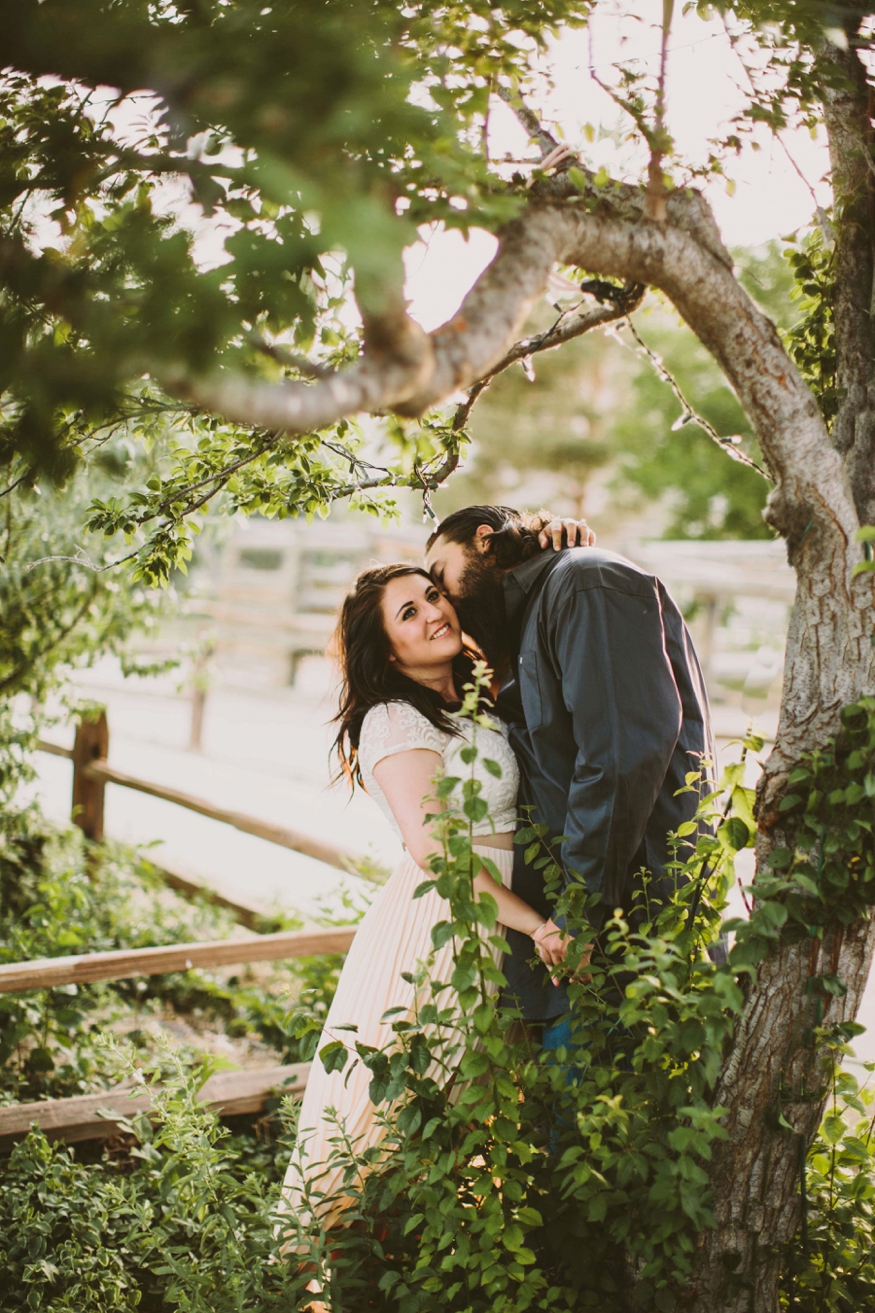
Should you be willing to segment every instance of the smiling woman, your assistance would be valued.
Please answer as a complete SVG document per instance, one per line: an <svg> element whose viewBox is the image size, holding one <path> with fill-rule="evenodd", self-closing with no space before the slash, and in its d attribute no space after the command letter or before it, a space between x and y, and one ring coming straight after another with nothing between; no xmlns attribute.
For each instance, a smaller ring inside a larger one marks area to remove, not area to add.
<svg viewBox="0 0 875 1313"><path fill-rule="evenodd" d="M461 628L455 610L446 596L427 575L418 573L408 576L397 576L389 581L384 589L382 601L383 624L392 648L389 658L406 677L436 691L449 703L458 702L454 681L453 661L463 650Z"/></svg>
<svg viewBox="0 0 875 1313"><path fill-rule="evenodd" d="M355 1147L356 1156L379 1145L386 1133L385 1116L370 1099L372 1071L361 1059L362 1050L389 1050L398 1041L394 1027L401 1018L414 1019L434 980L449 981L458 947L452 937L435 946L431 930L447 918L447 900L432 886L416 896L434 855L444 847L435 821L444 804L436 797L435 780L442 776L467 776L484 805L483 817L470 823L474 851L490 864L472 872L474 896L488 895L497 907L497 936L508 926L532 937L534 951L549 967L564 960L567 940L555 927L510 890L518 780L517 763L500 723L483 712L475 722L452 716L461 703L460 690L474 673L454 607L423 570L402 564L369 570L359 577L341 612L337 644L344 677L339 716L338 750L345 772L369 791L405 845L405 855L370 908L354 940L319 1044L326 1060L314 1062L300 1115L298 1140L284 1188L283 1212L290 1215L285 1247L304 1252L308 1227L340 1224L351 1204L346 1161L333 1152L342 1133ZM431 1075L443 1085L454 1077L438 1063ZM416 984L417 968L428 960L428 980ZM488 949L498 967L502 951L492 940Z"/></svg>

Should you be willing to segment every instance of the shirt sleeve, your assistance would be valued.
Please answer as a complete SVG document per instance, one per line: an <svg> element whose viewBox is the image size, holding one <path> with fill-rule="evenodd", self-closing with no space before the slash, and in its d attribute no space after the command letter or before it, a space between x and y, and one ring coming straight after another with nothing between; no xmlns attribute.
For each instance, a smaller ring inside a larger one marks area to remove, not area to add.
<svg viewBox="0 0 875 1313"><path fill-rule="evenodd" d="M564 703L571 718L576 755L568 799L563 854L566 878L583 880L589 892L601 894L601 904L589 913L596 930L620 901L629 868L636 856L678 740L681 723L681 701L666 648L662 611L658 592L628 592L601 586L573 591L556 613L550 636L554 660L560 676Z"/></svg>
<svg viewBox="0 0 875 1313"><path fill-rule="evenodd" d="M362 725L358 753L363 770L373 774L374 767L384 758L413 749L426 749L442 754L443 742L441 732L411 704L400 702L378 704L367 713Z"/></svg>

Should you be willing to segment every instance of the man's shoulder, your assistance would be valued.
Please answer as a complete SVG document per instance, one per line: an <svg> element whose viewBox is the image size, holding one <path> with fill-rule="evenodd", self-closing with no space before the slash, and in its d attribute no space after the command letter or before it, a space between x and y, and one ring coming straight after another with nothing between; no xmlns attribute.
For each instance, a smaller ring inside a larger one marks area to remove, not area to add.
<svg viewBox="0 0 875 1313"><path fill-rule="evenodd" d="M608 589L635 594L652 594L656 585L654 577L642 568L621 555L599 548L572 548L563 552L550 575L543 593L556 602L573 593L598 589Z"/></svg>

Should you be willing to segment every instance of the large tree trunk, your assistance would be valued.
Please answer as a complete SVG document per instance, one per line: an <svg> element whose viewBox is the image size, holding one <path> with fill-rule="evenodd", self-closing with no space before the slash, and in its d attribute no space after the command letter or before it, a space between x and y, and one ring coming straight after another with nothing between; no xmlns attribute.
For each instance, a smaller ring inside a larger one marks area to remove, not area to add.
<svg viewBox="0 0 875 1313"><path fill-rule="evenodd" d="M846 51L831 43L825 44L820 56L833 73L824 88L824 115L829 137L836 226L834 317L837 355L836 382L840 398L831 436L847 467L861 522L875 523L875 325L873 321L873 274L875 270L875 175L872 156L873 92L854 47L853 31Z"/></svg>

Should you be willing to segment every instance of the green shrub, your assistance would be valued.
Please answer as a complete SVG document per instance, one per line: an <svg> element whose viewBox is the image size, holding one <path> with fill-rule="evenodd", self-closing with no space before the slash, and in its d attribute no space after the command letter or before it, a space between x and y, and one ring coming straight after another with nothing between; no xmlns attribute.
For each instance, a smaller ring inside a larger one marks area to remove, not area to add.
<svg viewBox="0 0 875 1313"><path fill-rule="evenodd" d="M343 957L332 956L283 962L231 975L200 970L82 986L70 985L0 996L0 1101L18 1102L41 1097L61 1097L99 1089L117 1078L116 1051L98 1041L107 1029L129 1035L147 1057L153 1042L151 1020L181 1018L195 1028L218 1024L233 1038L253 1037L276 1053L275 1061L300 1061L300 1042L290 1034L287 1019L292 998L318 1018L326 1014ZM204 900L188 901L165 887L149 861L118 843L89 848L76 828L60 829L49 825L35 808L5 813L0 828L0 961L9 962L68 954L227 938L238 929L228 913ZM336 920L355 921L363 912L361 900L349 897ZM285 928L298 924L285 917Z"/></svg>
<svg viewBox="0 0 875 1313"><path fill-rule="evenodd" d="M305 1307L304 1282L316 1271L336 1313L522 1313L526 1310L620 1313L681 1309L699 1235L713 1223L707 1164L724 1129L712 1093L748 977L771 937L797 933L803 914L814 927L868 901L871 827L864 813L875 752L875 703L848 711L844 738L804 766L808 791L791 804L810 819L797 827L799 845L761 879L756 914L739 929L728 965L710 961L736 853L753 841L751 799L739 766L730 767L684 836L697 846L687 861L677 848L675 890L661 905L643 900L632 922L614 914L590 977L569 983L578 1034L574 1049L547 1058L485 987L499 975L486 948L497 918L494 899L472 896L471 824L485 813L475 778L440 781L442 849L422 890L435 883L447 901L447 920L433 928L435 944L455 940L452 979L437 982L421 964L422 1003L414 1019L395 1018L393 1045L378 1051L358 1043L355 1058L371 1071L371 1094L386 1120L386 1142L364 1153L339 1133L335 1153L347 1173L348 1227L328 1233L302 1222L297 1237L306 1267L275 1261L274 1213L289 1143L242 1126L233 1136L196 1102L197 1077L185 1055L158 1052L147 1073L166 1080L157 1100L158 1124L132 1119L127 1146L102 1153L51 1147L37 1134L18 1147L1 1173L0 1259L11 1276L0 1294L0 1310L136 1309L261 1313ZM873 1208L875 1171L870 1092L839 1068L855 1026L817 1034L828 1043L833 1101L817 1138L799 1162L804 1224L786 1251L782 1301L802 1313L854 1313L875 1303ZM573 977L586 935L587 897L573 884L557 903L580 933L567 968ZM312 1048L327 998L282 1022L293 1041ZM559 870L538 826L518 835L556 884ZM454 1087L431 1079L430 1062L438 1056L459 1073ZM317 1060L342 1068L342 1045L326 1044ZM823 841L836 833L855 879L842 884L840 847ZM826 778L832 782L832 812L820 810ZM822 860L808 838L814 826L821 836Z"/></svg>
<svg viewBox="0 0 875 1313"><path fill-rule="evenodd" d="M272 1208L288 1151L281 1141L260 1142L251 1131L233 1136L197 1100L197 1080L179 1056L167 1053L160 1071L171 1079L156 1097L158 1126L141 1116L128 1125L137 1142L129 1157L104 1153L99 1162L82 1163L73 1148L51 1144L36 1131L15 1148L3 1169L0 1196L0 1308L5 1313L153 1313L235 1313L292 1309L301 1281L285 1265L270 1262L274 1246Z"/></svg>

